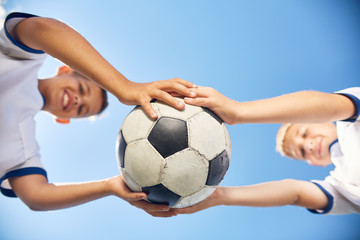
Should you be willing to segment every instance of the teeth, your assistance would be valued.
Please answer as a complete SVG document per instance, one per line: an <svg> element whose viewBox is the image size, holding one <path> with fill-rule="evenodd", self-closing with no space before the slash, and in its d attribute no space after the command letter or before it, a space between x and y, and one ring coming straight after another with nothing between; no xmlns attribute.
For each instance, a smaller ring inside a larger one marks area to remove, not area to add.
<svg viewBox="0 0 360 240"><path fill-rule="evenodd" d="M68 103L69 99L68 95L66 94L65 93L63 100L63 106L66 107Z"/></svg>

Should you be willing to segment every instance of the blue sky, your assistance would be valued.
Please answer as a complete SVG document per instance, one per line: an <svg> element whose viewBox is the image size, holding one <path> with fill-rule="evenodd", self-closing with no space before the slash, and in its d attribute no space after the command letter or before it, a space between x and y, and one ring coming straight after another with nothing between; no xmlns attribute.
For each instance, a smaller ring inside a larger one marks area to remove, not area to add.
<svg viewBox="0 0 360 240"><path fill-rule="evenodd" d="M359 86L360 64L360 5L358 1L339 0L213 1L198 0L170 1L137 0L133 1L100 1L84 0L72 1L8 0L0 2L6 12L21 11L59 19L69 24L85 36L102 55L130 80L137 82L145 82L179 77L201 85L211 86L228 96L239 101L249 101L302 90L315 90L331 92L353 86ZM167 219L154 218L115 197L109 197L77 207L53 212L32 212L19 200L0 196L0 239L6 240L41 239L175 239L354 239L360 237L360 215L334 216L317 216L297 207L256 208L244 207L216 207L191 215L185 215ZM51 182L74 182L101 179L119 174L115 157L115 143L118 131L125 116L133 108L120 103L110 95L110 105L102 117L94 122L86 120L74 121L68 126L56 125L48 115L41 113L37 116L37 137L41 147L41 154ZM237 186L287 178L310 180L324 178L332 168L311 167L306 164L280 157L275 151L275 136L279 124L246 124L228 127L233 147L230 167L222 185ZM48 58L38 77L52 76L61 62Z"/></svg>

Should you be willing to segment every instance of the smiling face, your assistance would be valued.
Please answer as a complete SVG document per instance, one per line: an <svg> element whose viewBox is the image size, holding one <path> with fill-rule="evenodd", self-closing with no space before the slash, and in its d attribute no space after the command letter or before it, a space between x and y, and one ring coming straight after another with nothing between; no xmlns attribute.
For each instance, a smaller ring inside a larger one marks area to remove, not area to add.
<svg viewBox="0 0 360 240"><path fill-rule="evenodd" d="M103 98L101 90L96 84L79 74L75 73L72 70L64 73L60 73L56 76L52 78L41 80L39 80L39 88L46 101L44 108L43 106L43 111L47 111L59 118L80 118L95 115L101 110L103 102Z"/></svg>
<svg viewBox="0 0 360 240"><path fill-rule="evenodd" d="M292 124L286 132L283 143L283 149L285 153L288 157L294 158L300 160L306 160L309 164L319 166L326 166L332 163L329 150L331 143L337 139L336 126L332 123L326 123L322 124Z"/></svg>

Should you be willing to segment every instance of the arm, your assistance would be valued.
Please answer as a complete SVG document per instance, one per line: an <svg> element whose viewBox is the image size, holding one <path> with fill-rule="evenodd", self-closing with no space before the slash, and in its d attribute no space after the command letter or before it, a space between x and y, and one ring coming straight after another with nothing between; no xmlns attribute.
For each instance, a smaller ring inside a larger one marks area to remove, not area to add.
<svg viewBox="0 0 360 240"><path fill-rule="evenodd" d="M35 174L33 175L29 175L9 178L10 184L16 195L32 210L43 211L67 208L82 204L104 197L113 195L121 198L127 201L131 204L144 210L149 213L154 212L159 213L169 210L168 206L160 205L153 205L141 200L147 197L146 193L138 192L133 192L128 188L123 180L122 176L117 176L107 179L89 182L68 184L50 184L44 176Z"/></svg>
<svg viewBox="0 0 360 240"><path fill-rule="evenodd" d="M270 182L255 185L240 187L218 187L212 195L202 202L196 205L182 209L177 209L175 213L190 214L210 207L219 205L236 206L268 207L273 206L278 206L293 205L305 207L311 209L322 209L326 207L328 203L328 200L325 194L314 184L310 182L295 180L286 180Z"/></svg>
<svg viewBox="0 0 360 240"><path fill-rule="evenodd" d="M198 96L195 98L185 98L185 102L191 104L204 106L209 108L219 115L223 120L229 124L246 123L315 123L328 122L350 118L355 114L355 107L351 100L344 96L336 94L331 94L313 91L303 91L266 99L249 102L236 102L226 97L212 88L204 87L200 87L194 90Z"/></svg>
<svg viewBox="0 0 360 240"><path fill-rule="evenodd" d="M171 96L168 92L175 92L184 96L190 96L191 91L189 88L194 86L192 83L178 78L168 80L149 83L135 83L128 80L119 72L96 51L89 42L76 31L67 25L57 20L48 18L33 17L21 21L10 34L16 39L27 46L34 49L41 50L53 56L94 81L102 87L113 94L124 104L141 105L148 114L153 118L157 117L155 112L151 106L150 101L155 98L164 101L178 109L184 109L184 104Z"/></svg>

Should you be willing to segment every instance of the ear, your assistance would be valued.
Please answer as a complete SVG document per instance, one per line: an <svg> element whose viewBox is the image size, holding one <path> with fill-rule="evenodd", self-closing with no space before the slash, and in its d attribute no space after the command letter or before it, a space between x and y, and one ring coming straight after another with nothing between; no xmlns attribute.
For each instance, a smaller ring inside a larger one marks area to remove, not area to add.
<svg viewBox="0 0 360 240"><path fill-rule="evenodd" d="M65 65L64 65L60 67L59 67L57 71L57 75L59 76L63 74L67 74L73 72L73 69Z"/></svg>
<svg viewBox="0 0 360 240"><path fill-rule="evenodd" d="M55 118L55 120L54 118L55 122L62 124L69 124L70 123L70 119L62 118Z"/></svg>

